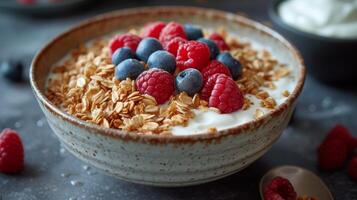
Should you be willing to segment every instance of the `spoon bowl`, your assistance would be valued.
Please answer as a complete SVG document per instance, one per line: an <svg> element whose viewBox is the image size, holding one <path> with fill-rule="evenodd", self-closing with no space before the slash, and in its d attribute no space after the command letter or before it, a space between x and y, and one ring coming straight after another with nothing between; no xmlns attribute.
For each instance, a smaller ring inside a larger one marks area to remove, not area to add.
<svg viewBox="0 0 357 200"><path fill-rule="evenodd" d="M276 167L267 172L262 178L260 182L260 194L262 199L264 199L263 191L266 186L271 180L277 176L283 177L287 179L291 182L294 187L297 193L299 197L304 195L314 197L318 199L329 200L333 200L333 197L327 186L325 184L317 175L310 171L306 169L296 166L292 166L286 165L284 166Z"/></svg>

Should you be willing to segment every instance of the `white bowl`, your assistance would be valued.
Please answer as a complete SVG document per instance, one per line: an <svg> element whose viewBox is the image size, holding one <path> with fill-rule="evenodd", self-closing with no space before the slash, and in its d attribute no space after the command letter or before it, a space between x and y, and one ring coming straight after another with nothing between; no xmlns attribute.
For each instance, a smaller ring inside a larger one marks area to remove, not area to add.
<svg viewBox="0 0 357 200"><path fill-rule="evenodd" d="M159 186L182 186L198 184L218 179L242 170L263 155L273 144L277 140L288 123L304 83L305 71L302 60L297 51L281 36L265 26L240 16L225 12L201 8L185 7L151 7L126 10L122 10L104 15L89 20L63 33L48 43L37 55L33 61L30 74L31 84L35 95L51 127L60 140L71 153L80 159L111 175L130 182ZM51 66L66 55L69 51L84 42L114 31L125 30L130 26L136 25L140 26L149 21L155 20L174 21L198 24L205 28L216 28L224 25L230 34L236 35L258 43L270 49L275 57L292 67L297 83L294 90L285 102L263 117L230 129L222 130L215 134L207 134L183 136L140 135L119 130L106 128L82 121L60 110L45 97L45 83Z"/></svg>

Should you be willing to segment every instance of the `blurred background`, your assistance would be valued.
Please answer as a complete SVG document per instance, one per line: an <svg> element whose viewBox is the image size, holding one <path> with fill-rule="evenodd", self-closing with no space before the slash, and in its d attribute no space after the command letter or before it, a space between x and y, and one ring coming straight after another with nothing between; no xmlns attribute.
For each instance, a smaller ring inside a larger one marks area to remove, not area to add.
<svg viewBox="0 0 357 200"><path fill-rule="evenodd" d="M279 16L278 5L283 1L253 0L196 0L192 1L174 0L167 1L161 0L0 0L0 59L2 74L0 81L0 130L7 127L19 130L24 141L26 153L26 172L17 176L0 175L0 199L66 199L207 199L259 199L258 184L263 174L272 167L285 164L299 165L315 172L326 182L336 199L357 200L357 190L356 183L349 179L344 170L332 173L319 172L316 163L316 148L329 130L337 123L342 123L357 135L357 93L355 56L357 39L324 36L314 33L308 33L290 25ZM267 154L242 172L215 182L198 186L173 189L155 188L122 182L100 173L76 159L64 150L54 136L34 98L27 80L29 65L36 52L55 36L84 19L103 13L120 9L156 5L184 5L214 8L246 16L274 28L295 44L301 51L306 61L309 74L294 116L289 126L279 140ZM356 14L345 14L348 22L357 21ZM8 75L9 69L16 70L15 75ZM331 3L335 0L327 0ZM337 22L333 17L333 22Z"/></svg>

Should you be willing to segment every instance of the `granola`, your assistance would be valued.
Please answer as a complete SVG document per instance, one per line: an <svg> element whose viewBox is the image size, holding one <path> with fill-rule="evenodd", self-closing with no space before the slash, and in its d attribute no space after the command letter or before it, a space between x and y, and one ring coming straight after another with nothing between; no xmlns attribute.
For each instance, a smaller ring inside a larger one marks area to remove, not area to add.
<svg viewBox="0 0 357 200"><path fill-rule="evenodd" d="M165 105L158 105L154 98L148 95L139 94L135 86L135 80L128 79L121 81L114 78L114 71L115 67L111 62L107 39L102 38L96 40L90 45L81 45L70 53L70 58L66 58L62 64L53 67L48 83L46 95L51 102L68 113L82 120L106 127L129 131L134 131L140 134L169 134L172 126L188 126L189 120L195 117L194 110L212 110L219 113L218 109L208 107L208 102L202 100L198 93L191 97L185 93L175 94ZM218 33L224 36L230 48L231 54L240 61L243 67L243 74L236 82L245 96L243 110L247 110L253 103L246 95L252 95L259 99L261 108L274 109L278 103L272 98L266 90L276 88L273 82L290 74L289 68L275 60L268 51L255 51L250 44L229 36L223 28L219 28ZM258 108L254 114L255 119L265 114ZM211 127L208 132L213 133L217 132L216 127ZM285 98L290 95L286 89L282 94ZM138 32L136 29L129 32Z"/></svg>

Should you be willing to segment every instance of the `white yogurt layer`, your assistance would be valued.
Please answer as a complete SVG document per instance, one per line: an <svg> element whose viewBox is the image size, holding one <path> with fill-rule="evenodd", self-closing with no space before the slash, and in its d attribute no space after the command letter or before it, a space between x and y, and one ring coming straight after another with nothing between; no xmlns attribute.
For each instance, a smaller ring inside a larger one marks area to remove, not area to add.
<svg viewBox="0 0 357 200"><path fill-rule="evenodd" d="M209 128L216 128L218 131L226 129L235 127L248 122L254 120L254 114L257 108L264 112L265 115L272 111L271 109L267 109L260 106L260 101L255 96L251 95L245 95L249 99L254 103L246 110L239 110L232 113L226 114L220 114L216 112L212 111L207 111L195 110L196 118L190 119L189 123L187 127L179 126L173 127L172 131L173 135L188 135L208 133L207 132ZM281 104L285 101L287 97L283 96L282 93L285 89L291 93L292 93L296 85L296 78L292 75L282 78L275 82L276 89L272 90L273 89L264 88L264 90L268 92L270 96L276 100L277 106Z"/></svg>
<svg viewBox="0 0 357 200"><path fill-rule="evenodd" d="M288 0L282 2L278 9L279 14L284 22L292 26L301 30L323 36L341 38L357 38L357 0Z"/></svg>

